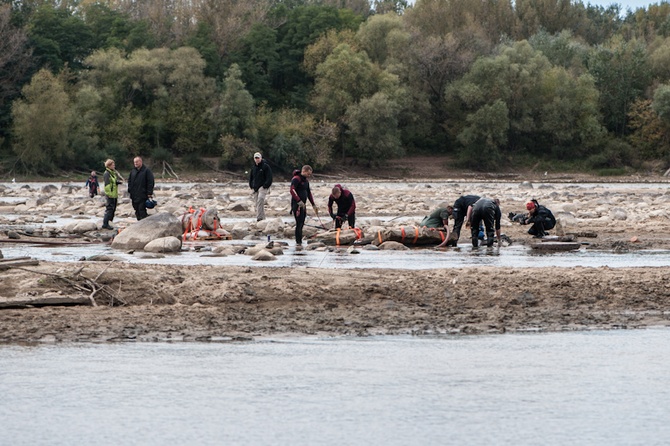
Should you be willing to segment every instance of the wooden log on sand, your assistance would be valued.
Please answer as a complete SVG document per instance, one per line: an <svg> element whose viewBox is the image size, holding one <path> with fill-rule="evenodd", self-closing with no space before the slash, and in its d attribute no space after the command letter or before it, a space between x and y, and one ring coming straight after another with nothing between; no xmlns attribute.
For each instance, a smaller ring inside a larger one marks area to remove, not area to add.
<svg viewBox="0 0 670 446"><path fill-rule="evenodd" d="M39 265L39 261L28 257L19 257L21 258L7 259L3 259L0 263L0 271L10 269L15 267L34 266Z"/></svg>
<svg viewBox="0 0 670 446"><path fill-rule="evenodd" d="M40 296L27 296L5 297L0 297L0 309L34 307L49 306L92 305L89 296L73 296L59 295L54 293Z"/></svg>

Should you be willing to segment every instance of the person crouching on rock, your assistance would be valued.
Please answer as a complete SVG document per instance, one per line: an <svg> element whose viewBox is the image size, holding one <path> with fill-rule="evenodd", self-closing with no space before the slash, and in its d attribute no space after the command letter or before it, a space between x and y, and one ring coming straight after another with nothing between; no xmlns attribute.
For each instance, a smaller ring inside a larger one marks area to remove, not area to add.
<svg viewBox="0 0 670 446"><path fill-rule="evenodd" d="M432 211L429 215L425 216L419 224L420 227L424 227L436 229L443 229L446 233L444 241L438 247L446 246L446 242L451 238L448 224L448 220L451 213L445 203Z"/></svg>
<svg viewBox="0 0 670 446"><path fill-rule="evenodd" d="M309 200L313 208L314 212L318 215L318 207L316 206L310 189L309 180L313 172L312 166L304 165L301 170L294 170L290 186L291 202L291 212L294 216L296 223L295 233L296 249L302 249L302 232L306 217L306 201Z"/></svg>
<svg viewBox="0 0 670 446"><path fill-rule="evenodd" d="M341 228L345 219L348 223L350 228L355 228L355 214L356 204L353 194L348 190L344 188L339 184L336 184L333 188L329 197L328 204L328 210L331 217L335 222L335 228ZM333 203L337 203L337 213L333 213Z"/></svg>
<svg viewBox="0 0 670 446"><path fill-rule="evenodd" d="M540 205L536 199L533 199L526 204L526 208L528 211L528 216L519 220L522 225L532 224L532 227L528 230L528 234L532 235L536 238L541 238L548 235L546 231L555 228L556 220L553 214L549 209L542 205Z"/></svg>
<svg viewBox="0 0 670 446"><path fill-rule="evenodd" d="M479 228L483 220L486 233L486 245L492 248L494 240L494 227L499 246L501 242L500 226L501 212L498 199L480 198L475 204L468 207L466 218L466 228L468 225L471 229L472 246L476 248L479 244Z"/></svg>

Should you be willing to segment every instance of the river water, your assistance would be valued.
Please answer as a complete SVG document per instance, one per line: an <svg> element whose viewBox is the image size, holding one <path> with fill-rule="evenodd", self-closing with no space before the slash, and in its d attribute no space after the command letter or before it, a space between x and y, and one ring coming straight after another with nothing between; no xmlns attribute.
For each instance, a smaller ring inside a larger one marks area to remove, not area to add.
<svg viewBox="0 0 670 446"><path fill-rule="evenodd" d="M175 343L0 346L0 445L62 445L85 444L108 445L341 445L345 444L422 445L466 444L471 445L555 445L578 444L662 445L670 443L670 331L666 329L578 332L432 338L399 337L318 339L314 338L269 339L257 342L225 343Z"/></svg>
<svg viewBox="0 0 670 446"><path fill-rule="evenodd" d="M246 243L241 241L227 242L184 242L183 252L158 256L145 256L140 252L132 254L118 250L114 250L108 245L97 244L81 246L41 246L22 244L1 246L3 254L6 258L27 256L44 261L75 262L96 255L109 255L127 262L150 264L276 267L310 267L350 269L385 268L419 270L481 266L506 267L608 267L612 268L636 266L641 267L664 267L670 264L670 250L645 250L621 252L580 249L576 251L544 253L522 245L513 245L501 248L486 248L472 249L468 243L460 243L459 249L437 250L430 248L418 248L407 251L376 251L360 248L358 254L349 254L344 248L336 252L306 250L296 253L294 242L284 239L276 240L289 244L284 255L277 256L276 260L263 262L251 260L251 256L241 254L221 257L212 257L209 251L195 250L199 248L209 249L217 245ZM251 246L257 242L247 242Z"/></svg>

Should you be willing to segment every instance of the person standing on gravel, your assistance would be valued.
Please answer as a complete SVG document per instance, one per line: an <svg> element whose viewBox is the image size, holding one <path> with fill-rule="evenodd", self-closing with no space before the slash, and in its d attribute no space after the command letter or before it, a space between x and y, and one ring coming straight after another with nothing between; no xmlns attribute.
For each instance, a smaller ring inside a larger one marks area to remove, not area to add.
<svg viewBox="0 0 670 446"><path fill-rule="evenodd" d="M495 227L495 233L499 246L501 242L500 226L501 212L498 199L484 198L479 199L472 205L468 206L466 217L466 227L470 226L471 230L472 244L475 248L479 246L479 227L483 220L486 232L486 243L487 247L492 247L494 241L493 237Z"/></svg>
<svg viewBox="0 0 670 446"><path fill-rule="evenodd" d="M348 222L350 228L355 228L355 215L356 205L354 197L352 193L339 184L336 184L333 188L329 197L328 204L328 211L331 217L335 222L335 228L341 228L344 221ZM337 213L333 213L333 203L337 204Z"/></svg>
<svg viewBox="0 0 670 446"><path fill-rule="evenodd" d="M99 183L97 177L96 171L92 171L90 175L90 176L85 184L85 187L88 187L89 192L89 196L90 198L94 198L99 192Z"/></svg>
<svg viewBox="0 0 670 446"><path fill-rule="evenodd" d="M106 196L106 205L102 228L110 230L114 229L109 223L114 219L118 198L118 185L122 183L122 178L119 173L115 170L115 161L109 158L105 163L105 172L103 176L104 192Z"/></svg>
<svg viewBox="0 0 670 446"><path fill-rule="evenodd" d="M301 170L294 170L290 186L291 202L291 212L294 216L296 223L295 232L296 250L301 250L303 237L302 232L306 217L306 201L309 200L317 217L318 215L318 207L316 206L310 189L309 180L313 172L312 166L304 165Z"/></svg>
<svg viewBox="0 0 670 446"><path fill-rule="evenodd" d="M146 200L153 197L154 187L154 176L150 169L145 166L141 157L138 156L133 159L134 167L129 175L128 184L128 190L137 220L142 220L148 216L146 205Z"/></svg>
<svg viewBox="0 0 670 446"><path fill-rule="evenodd" d="M253 191L253 199L256 210L257 217L257 221L265 220L265 215L264 211L266 198L273 181L272 171L268 163L264 160L259 152L254 153L254 165L251 169L249 181L249 186Z"/></svg>

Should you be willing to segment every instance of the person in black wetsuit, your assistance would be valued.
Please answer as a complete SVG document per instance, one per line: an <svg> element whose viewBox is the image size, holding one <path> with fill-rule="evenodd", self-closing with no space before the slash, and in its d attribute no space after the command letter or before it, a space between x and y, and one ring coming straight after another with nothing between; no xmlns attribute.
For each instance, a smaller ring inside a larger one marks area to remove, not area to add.
<svg viewBox="0 0 670 446"><path fill-rule="evenodd" d="M498 199L484 198L477 200L474 204L469 206L467 210L466 221L466 228L468 225L471 229L471 238L473 247L478 247L479 243L479 228L481 223L484 223L486 234L486 243L487 247L493 246L494 238L494 231L500 246L501 240L500 228L501 212Z"/></svg>
<svg viewBox="0 0 670 446"><path fill-rule="evenodd" d="M533 199L526 204L526 208L528 211L528 216L520 219L519 222L523 225L532 224L532 227L528 230L528 234L532 235L536 238L541 238L548 235L546 231L555 228L556 220L553 214L549 209L542 205L540 205L536 199Z"/></svg>
<svg viewBox="0 0 670 446"><path fill-rule="evenodd" d="M308 199L313 208L314 212L318 215L318 207L316 206L310 189L309 180L313 172L312 166L304 165L301 170L294 170L290 186L291 202L291 214L293 214L296 222L295 234L296 246L297 251L302 249L302 232L306 217L306 202Z"/></svg>
<svg viewBox="0 0 670 446"><path fill-rule="evenodd" d="M355 216L356 204L355 199L352 193L339 184L336 184L333 188L329 197L328 204L328 209L330 217L335 221L335 228L341 228L344 221L348 222L350 228L355 228ZM337 204L337 213L333 213L333 203Z"/></svg>

